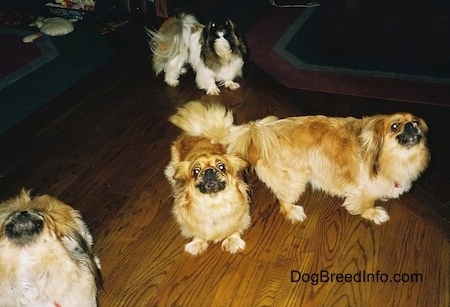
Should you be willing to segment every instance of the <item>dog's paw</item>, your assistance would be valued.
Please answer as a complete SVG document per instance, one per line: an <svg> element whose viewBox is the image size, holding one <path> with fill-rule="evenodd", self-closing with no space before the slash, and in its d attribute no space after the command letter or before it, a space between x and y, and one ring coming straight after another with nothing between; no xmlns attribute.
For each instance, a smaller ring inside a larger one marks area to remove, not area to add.
<svg viewBox="0 0 450 307"><path fill-rule="evenodd" d="M220 89L216 86L212 86L208 88L206 92L207 95L219 95L220 93Z"/></svg>
<svg viewBox="0 0 450 307"><path fill-rule="evenodd" d="M208 246L208 242L204 240L197 238L195 238L190 242L185 245L185 251L195 256L196 255L200 254L206 250Z"/></svg>
<svg viewBox="0 0 450 307"><path fill-rule="evenodd" d="M376 224L380 224L389 220L389 216L385 209L380 206L376 206L378 207L375 207L364 210L361 216L372 221Z"/></svg>
<svg viewBox="0 0 450 307"><path fill-rule="evenodd" d="M240 250L243 250L245 247L245 241L238 236L233 235L229 237L222 241L221 246L222 250L223 250L227 251L231 253L235 253Z"/></svg>
<svg viewBox="0 0 450 307"><path fill-rule="evenodd" d="M307 217L302 206L294 205L283 205L280 210L284 215L287 219L288 219L293 223L300 222L304 221Z"/></svg>
<svg viewBox="0 0 450 307"><path fill-rule="evenodd" d="M236 82L230 81L225 81L224 85L227 89L228 88L232 90L235 90L239 88L240 88L240 84Z"/></svg>
<svg viewBox="0 0 450 307"><path fill-rule="evenodd" d="M179 84L179 80L175 79L165 79L165 83L172 87L177 87Z"/></svg>

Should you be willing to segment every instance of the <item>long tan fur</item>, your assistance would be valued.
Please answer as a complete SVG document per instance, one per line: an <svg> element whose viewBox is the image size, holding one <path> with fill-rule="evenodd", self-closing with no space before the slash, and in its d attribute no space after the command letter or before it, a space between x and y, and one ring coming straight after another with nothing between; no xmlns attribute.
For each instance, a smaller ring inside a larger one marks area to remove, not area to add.
<svg viewBox="0 0 450 307"><path fill-rule="evenodd" d="M249 227L251 222L248 192L249 187L242 178L242 171L248 166L247 162L236 154L227 154L225 147L218 143L214 143L209 139L202 136L194 136L183 132L173 143L171 147L171 159L164 172L172 187L174 200L172 211L176 220L180 227L182 235L192 241L185 245L185 251L193 255L197 255L204 252L210 243L221 242L222 249L231 253L235 253L245 248L245 241L241 239L241 235ZM182 121L177 121L178 116L170 119L192 132L196 131L195 125ZM210 178L209 183L206 178Z"/></svg>
<svg viewBox="0 0 450 307"><path fill-rule="evenodd" d="M32 198L29 191L23 190L19 195L0 204L0 306L97 306L97 289L101 286L100 263L92 250L93 239L79 212L51 196L45 195Z"/></svg>
<svg viewBox="0 0 450 307"><path fill-rule="evenodd" d="M281 210L291 222L303 221L306 217L303 207L295 205L305 190L308 184L317 189L323 190L332 195L344 198L344 207L352 214L358 214L378 224L386 221L390 218L384 208L375 205L378 200L385 200L398 197L411 188L412 184L427 167L430 157L425 137L428 127L423 120L409 113L397 113L389 115L377 115L365 117L361 119L350 117L305 116L280 119L270 116L263 119L241 125L234 125L226 132L225 124L220 132L215 132L215 135L226 135L225 139L216 141L226 145L228 153L237 153L249 161L259 177L272 191L279 200ZM229 111L224 107L210 107L195 100L183 106L183 113L179 115L184 119L180 122L185 127L193 118L197 123L199 109L203 108L201 125L205 137L210 137L211 127L221 127L217 122L209 122L209 118L219 118ZM231 120L227 116L227 124ZM197 129L196 134L201 135Z"/></svg>

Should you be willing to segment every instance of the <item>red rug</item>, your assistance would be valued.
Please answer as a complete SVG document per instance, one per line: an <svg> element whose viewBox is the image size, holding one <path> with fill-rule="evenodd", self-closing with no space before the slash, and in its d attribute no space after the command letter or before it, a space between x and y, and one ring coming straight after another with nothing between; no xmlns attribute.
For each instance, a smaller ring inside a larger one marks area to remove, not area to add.
<svg viewBox="0 0 450 307"><path fill-rule="evenodd" d="M450 83L432 82L420 80L408 80L400 78L381 76L373 76L363 72L359 74L355 73L346 73L338 69L334 70L330 69L304 68L295 66L287 59L274 50L279 41L304 10L300 8L271 8L265 16L253 27L246 34L246 41L248 45L250 60L285 86L289 88L358 96L396 100L445 106L450 106Z"/></svg>

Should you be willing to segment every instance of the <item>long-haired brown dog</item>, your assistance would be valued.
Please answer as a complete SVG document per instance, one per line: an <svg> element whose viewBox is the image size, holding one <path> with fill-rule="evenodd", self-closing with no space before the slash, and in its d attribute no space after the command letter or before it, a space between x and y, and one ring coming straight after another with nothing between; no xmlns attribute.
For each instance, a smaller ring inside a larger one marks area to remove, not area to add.
<svg viewBox="0 0 450 307"><path fill-rule="evenodd" d="M281 119L271 116L241 125L234 125L232 112L219 104L207 105L197 101L188 103L179 109L173 120L180 127L190 135L204 136L227 147L227 153L238 153L252 165L258 176L272 191L280 202L281 211L293 222L303 221L306 217L302 206L295 205L309 184L314 188L345 199L343 205L350 214L359 215L378 224L389 220L389 215L382 206L375 206L377 200L397 198L410 189L413 183L426 168L429 162L430 155L425 136L428 129L425 121L409 113L370 116L360 119L351 117L343 118L320 116L306 116Z"/></svg>
<svg viewBox="0 0 450 307"><path fill-rule="evenodd" d="M221 245L222 249L234 253L245 248L245 242L241 238L242 233L249 227L251 222L248 192L248 186L242 178L241 173L248 165L246 161L235 154L227 154L225 149L222 145L212 143L210 139L203 137L190 136L183 133L171 145L171 159L165 170L165 174L172 187L174 199L173 213L180 227L183 236L193 240L185 246L185 251L193 255L200 254L207 249L209 242L216 243L222 241ZM176 125L176 121L170 120Z"/></svg>
<svg viewBox="0 0 450 307"><path fill-rule="evenodd" d="M100 263L91 248L93 242L92 237L80 215L76 210L56 199L47 195L31 198L28 191L22 190L19 196L10 199L0 204L0 306L97 306L97 286L101 286Z"/></svg>

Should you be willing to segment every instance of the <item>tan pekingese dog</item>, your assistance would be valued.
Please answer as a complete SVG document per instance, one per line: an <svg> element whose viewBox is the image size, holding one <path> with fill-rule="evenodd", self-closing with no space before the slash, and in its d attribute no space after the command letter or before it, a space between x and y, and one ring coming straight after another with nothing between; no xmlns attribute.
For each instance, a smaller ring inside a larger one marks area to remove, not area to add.
<svg viewBox="0 0 450 307"><path fill-rule="evenodd" d="M195 79L198 88L205 90L208 95L219 95L220 91L218 85L234 90L238 89L241 85L233 80L242 76L242 70L244 62L243 58L246 52L246 47L243 41L235 23L229 19L211 21L204 25L197 21L196 17L190 14L184 14L167 19L156 32L146 28L150 47L153 54L152 62L153 68L157 75L164 72L164 82L173 87L179 85L179 76L187 71L186 67L190 65L196 74Z"/></svg>
<svg viewBox="0 0 450 307"><path fill-rule="evenodd" d="M165 174L172 187L174 199L173 213L180 227L183 236L193 240L185 246L185 251L193 255L200 254L206 250L210 241L216 243L222 241L221 245L222 249L234 253L245 248L245 241L241 239L241 235L250 225L251 221L249 205L248 187L241 176L241 171L247 167L248 163L236 154L226 154L225 148L219 144L213 144L210 139L182 134L173 143L171 147L171 160L165 170Z"/></svg>
<svg viewBox="0 0 450 307"><path fill-rule="evenodd" d="M376 201L397 198L411 188L412 184L426 168L430 159L425 137L428 127L423 120L408 113L369 116L359 119L351 117L343 118L320 116L306 116L281 119L271 116L241 125L233 125L233 114L222 105L206 105L194 100L179 109L173 120L180 127L190 135L207 137L227 147L227 153L238 153L251 164L259 177L272 191L280 202L281 211L293 222L302 221L306 218L303 207L295 204L306 189L308 183L314 188L345 199L343 205L350 214L357 214L378 224L388 221L389 216L383 207L375 206Z"/></svg>
<svg viewBox="0 0 450 307"><path fill-rule="evenodd" d="M0 306L97 306L97 286L101 286L100 263L91 248L93 242L92 237L79 212L58 200L47 195L31 198L28 191L22 190L19 196L10 199L0 204Z"/></svg>

